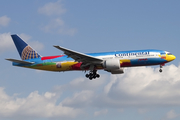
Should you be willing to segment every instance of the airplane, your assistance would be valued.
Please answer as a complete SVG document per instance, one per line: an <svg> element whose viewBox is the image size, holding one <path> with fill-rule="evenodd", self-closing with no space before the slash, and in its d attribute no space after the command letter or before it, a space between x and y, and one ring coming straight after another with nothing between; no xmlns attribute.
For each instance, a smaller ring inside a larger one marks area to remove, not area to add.
<svg viewBox="0 0 180 120"><path fill-rule="evenodd" d="M38 53L30 46L25 42L18 36L18 35L15 34L11 35L11 36L22 60L12 59L7 59L5 60L11 61L13 66L15 66L29 68L41 70L51 71L55 71L59 72L64 71L71 71L75 70L82 71L89 71L89 73L85 75L85 76L91 80L97 78L101 77L100 76L97 72L97 70L104 70L111 73L112 74L120 74L124 73L124 68L127 67L149 66L154 65L160 65L159 73L160 72L162 72L162 66L164 66L166 62L167 63L177 58L174 55L169 52L160 50L145 50L123 51L109 52L93 53L85 54L59 46L55 45L53 46L56 48L64 52L64 54L62 55L50 56L42 56Z"/></svg>

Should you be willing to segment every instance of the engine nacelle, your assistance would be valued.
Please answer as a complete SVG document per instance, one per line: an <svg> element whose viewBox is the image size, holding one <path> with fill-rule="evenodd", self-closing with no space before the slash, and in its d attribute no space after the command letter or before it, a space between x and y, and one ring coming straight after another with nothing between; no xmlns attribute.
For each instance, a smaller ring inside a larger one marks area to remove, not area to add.
<svg viewBox="0 0 180 120"><path fill-rule="evenodd" d="M118 59L110 59L105 61L104 60L103 66L105 70L106 71L111 72L113 74L120 74L124 73L123 68L120 68L120 60Z"/></svg>
<svg viewBox="0 0 180 120"><path fill-rule="evenodd" d="M118 59L110 59L105 61L104 60L103 67L106 69L104 70L109 70L120 69L120 60Z"/></svg>
<svg viewBox="0 0 180 120"><path fill-rule="evenodd" d="M109 71L112 73L110 74L123 74L124 73L124 69L122 68L118 69Z"/></svg>

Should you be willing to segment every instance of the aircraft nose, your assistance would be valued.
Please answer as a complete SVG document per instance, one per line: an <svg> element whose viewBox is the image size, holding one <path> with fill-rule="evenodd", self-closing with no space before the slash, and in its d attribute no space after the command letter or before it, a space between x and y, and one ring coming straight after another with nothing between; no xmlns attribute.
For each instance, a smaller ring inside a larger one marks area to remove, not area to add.
<svg viewBox="0 0 180 120"><path fill-rule="evenodd" d="M176 58L173 54L172 56L172 60L175 60Z"/></svg>
<svg viewBox="0 0 180 120"><path fill-rule="evenodd" d="M168 55L167 57L167 61L172 61L176 59L177 58L173 55Z"/></svg>

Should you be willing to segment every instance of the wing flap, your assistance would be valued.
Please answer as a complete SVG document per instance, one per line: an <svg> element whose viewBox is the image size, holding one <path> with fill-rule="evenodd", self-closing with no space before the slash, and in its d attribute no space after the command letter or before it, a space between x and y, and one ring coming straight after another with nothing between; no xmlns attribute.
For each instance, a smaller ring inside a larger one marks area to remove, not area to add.
<svg viewBox="0 0 180 120"><path fill-rule="evenodd" d="M5 59L9 61L18 63L23 64L33 64L35 62L22 61L23 60L11 59Z"/></svg>
<svg viewBox="0 0 180 120"><path fill-rule="evenodd" d="M89 63L101 62L104 60L97 58L96 58L92 56L82 53L71 50L63 47L57 46L53 46L60 50L64 52L64 54L68 55L67 56L72 58L76 61L80 62Z"/></svg>

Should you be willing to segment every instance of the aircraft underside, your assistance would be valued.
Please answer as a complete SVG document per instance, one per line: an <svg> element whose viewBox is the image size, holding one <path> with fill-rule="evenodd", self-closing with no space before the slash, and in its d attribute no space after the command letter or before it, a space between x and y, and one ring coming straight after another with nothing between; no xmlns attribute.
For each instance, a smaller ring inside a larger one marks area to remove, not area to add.
<svg viewBox="0 0 180 120"><path fill-rule="evenodd" d="M20 66L21 67L31 68L34 69L50 71L59 72L72 71L76 70L81 71L89 71L89 73L85 75L85 76L91 80L97 78L101 77L100 76L97 72L97 70L104 70L110 72L112 72L107 70L102 64L96 65L90 66L92 65L87 66L82 68L82 62L67 61L65 62L45 62L37 64L32 65ZM135 63L130 62L134 60L129 60L125 59L127 60L120 60L120 65L121 69L117 69L119 70L113 72L112 74L120 74L124 73L123 68L126 67L132 67L143 66L158 65L160 64L160 72L162 72L162 66L168 61L161 62L161 64L159 63L156 63L152 61L147 62L147 61L145 58L144 61L142 59ZM15 66L19 66L20 65L14 64ZM92 67L94 68L91 68Z"/></svg>

